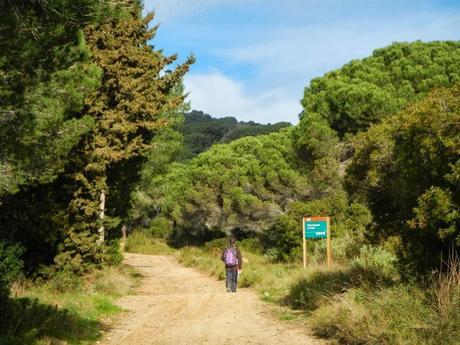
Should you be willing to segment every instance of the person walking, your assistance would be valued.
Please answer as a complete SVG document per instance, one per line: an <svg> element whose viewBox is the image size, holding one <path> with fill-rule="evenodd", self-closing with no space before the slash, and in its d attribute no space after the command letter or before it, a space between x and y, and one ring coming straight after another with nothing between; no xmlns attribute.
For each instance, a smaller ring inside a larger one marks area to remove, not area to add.
<svg viewBox="0 0 460 345"><path fill-rule="evenodd" d="M226 286L227 292L231 292L235 293L237 290L238 275L242 273L242 258L241 253L239 249L236 245L236 241L235 237L230 237L229 242L229 246L222 252L221 259L225 264L226 276Z"/></svg>

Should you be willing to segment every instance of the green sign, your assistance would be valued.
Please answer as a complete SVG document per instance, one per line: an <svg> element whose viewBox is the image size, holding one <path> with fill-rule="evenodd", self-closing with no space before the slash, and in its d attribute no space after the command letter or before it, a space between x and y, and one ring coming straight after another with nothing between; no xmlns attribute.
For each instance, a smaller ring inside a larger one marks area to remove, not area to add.
<svg viewBox="0 0 460 345"><path fill-rule="evenodd" d="M305 238L309 239L322 238L327 238L327 230L328 232L327 224L327 220L320 219L306 218L304 220L304 230Z"/></svg>

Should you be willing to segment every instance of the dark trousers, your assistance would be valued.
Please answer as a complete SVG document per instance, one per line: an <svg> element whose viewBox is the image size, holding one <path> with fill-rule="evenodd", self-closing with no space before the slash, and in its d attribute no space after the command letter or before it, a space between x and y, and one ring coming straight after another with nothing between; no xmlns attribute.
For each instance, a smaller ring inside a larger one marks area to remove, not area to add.
<svg viewBox="0 0 460 345"><path fill-rule="evenodd" d="M234 268L228 268L227 266L226 271L226 288L228 292L236 292L237 288L238 270Z"/></svg>

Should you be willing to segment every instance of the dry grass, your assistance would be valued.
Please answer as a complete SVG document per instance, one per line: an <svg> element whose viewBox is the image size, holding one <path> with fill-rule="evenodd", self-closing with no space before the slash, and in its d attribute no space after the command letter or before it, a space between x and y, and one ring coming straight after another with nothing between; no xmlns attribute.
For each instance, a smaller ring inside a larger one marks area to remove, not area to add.
<svg viewBox="0 0 460 345"><path fill-rule="evenodd" d="M144 232L140 231L135 231L129 235L124 245L124 249L126 252L143 254L152 255L168 255L174 253L174 249L168 246L164 240L155 238L150 236Z"/></svg>

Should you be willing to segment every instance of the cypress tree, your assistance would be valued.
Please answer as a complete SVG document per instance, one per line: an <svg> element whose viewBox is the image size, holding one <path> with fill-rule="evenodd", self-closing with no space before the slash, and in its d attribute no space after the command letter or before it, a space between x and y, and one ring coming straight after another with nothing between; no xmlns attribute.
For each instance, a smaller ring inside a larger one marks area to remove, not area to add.
<svg viewBox="0 0 460 345"><path fill-rule="evenodd" d="M148 24L154 18L152 13L142 19L140 6L136 3L119 16L113 16L102 22L88 26L84 31L94 61L102 70L102 85L94 96L88 99L86 103L87 113L95 120L95 126L80 144L74 154L74 159L68 170L75 186L73 197L68 209L68 225L67 236L60 248L55 260L59 267L68 267L77 271L85 270L92 265L102 263L104 256L104 241L107 236L107 230L117 228L120 223L120 217L126 216L130 193L138 177L139 169L155 135L159 129L168 125L167 114L180 106L184 100L184 96L173 92L193 61L193 56L173 70L166 70L167 66L176 61L176 56L164 56L161 50L156 50L148 43L155 35L157 27L149 29ZM100 202L107 197L107 204Z"/></svg>

